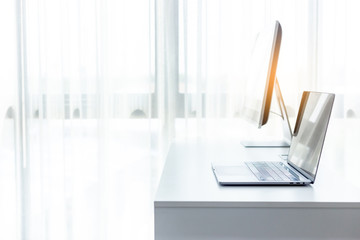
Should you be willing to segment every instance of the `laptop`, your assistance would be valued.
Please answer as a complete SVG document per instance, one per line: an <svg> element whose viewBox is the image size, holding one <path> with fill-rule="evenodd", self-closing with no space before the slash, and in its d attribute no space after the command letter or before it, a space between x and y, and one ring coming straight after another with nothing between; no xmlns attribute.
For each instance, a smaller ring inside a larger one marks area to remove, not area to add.
<svg viewBox="0 0 360 240"><path fill-rule="evenodd" d="M320 158L331 113L336 94L304 91L303 93L292 139L286 161L279 156L279 161L267 161L265 158L264 161L245 161L238 164L227 165L223 163L212 163L212 169L219 184L224 185L304 185L313 184L315 180L319 164Z"/></svg>

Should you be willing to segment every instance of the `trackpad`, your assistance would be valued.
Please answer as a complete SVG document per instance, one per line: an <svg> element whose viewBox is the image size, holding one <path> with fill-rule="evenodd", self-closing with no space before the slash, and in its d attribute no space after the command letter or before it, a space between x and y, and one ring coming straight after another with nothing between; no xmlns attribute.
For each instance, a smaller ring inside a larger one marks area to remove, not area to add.
<svg viewBox="0 0 360 240"><path fill-rule="evenodd" d="M219 165L217 166L213 166L214 170L214 172L219 182L230 182L234 183L239 182L251 182L258 181L254 174L249 169L246 165L232 165L234 166L229 165L223 166Z"/></svg>

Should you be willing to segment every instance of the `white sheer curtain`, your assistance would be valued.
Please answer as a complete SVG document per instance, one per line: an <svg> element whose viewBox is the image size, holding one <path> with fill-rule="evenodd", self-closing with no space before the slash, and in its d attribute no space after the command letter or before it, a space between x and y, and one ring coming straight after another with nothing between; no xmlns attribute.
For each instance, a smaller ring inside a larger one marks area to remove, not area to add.
<svg viewBox="0 0 360 240"><path fill-rule="evenodd" d="M323 1L319 1L319 57L319 76L318 87L327 91L331 91L337 94L334 108L336 117L356 118L360 118L360 62L359 58L360 52L360 27L359 29L360 16L358 13L360 9L360 2L352 0L341 1L337 0Z"/></svg>
<svg viewBox="0 0 360 240"><path fill-rule="evenodd" d="M18 49L19 43L17 34L16 13L16 5L14 1L2 1L0 4L0 27L1 31L0 46L0 139L0 223L1 227L0 234L0 239L17 239L21 236L19 226L21 208L19 210L20 194L20 188L17 186L21 185L19 179L20 168L19 153L19 138L14 134L19 130L17 122L19 114L17 106L19 100L17 92L18 82L19 77L18 70Z"/></svg>
<svg viewBox="0 0 360 240"><path fill-rule="evenodd" d="M329 91L337 93L334 117L358 118L360 114L358 67L360 31L358 27L360 7L358 1L248 0L133 0L19 0L0 2L0 24L2 30L0 64L1 89L0 102L1 139L0 144L0 209L1 239L153 239L153 199L167 149L174 137L238 137L242 134L238 129L247 62L256 33L267 23L277 18L283 26L283 35L277 75L291 117L295 117L302 91L307 90Z"/></svg>
<svg viewBox="0 0 360 240"><path fill-rule="evenodd" d="M25 107L25 121L26 133L25 137L26 155L24 159L23 184L23 202L22 235L25 239L145 239L152 235L152 199L161 165L158 153L158 123L152 102L155 94L154 2L147 0L126 1L108 0L104 1L92 0L27 0L21 2L23 43Z"/></svg>

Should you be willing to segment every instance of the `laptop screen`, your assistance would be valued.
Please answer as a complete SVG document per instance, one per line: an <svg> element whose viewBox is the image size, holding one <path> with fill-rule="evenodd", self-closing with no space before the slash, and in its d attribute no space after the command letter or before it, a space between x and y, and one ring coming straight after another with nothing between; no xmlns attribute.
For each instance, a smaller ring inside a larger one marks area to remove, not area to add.
<svg viewBox="0 0 360 240"><path fill-rule="evenodd" d="M304 92L302 98L297 118L292 141L289 152L288 161L290 164L298 168L310 176L311 180L314 180L317 170L323 145L328 124L335 96L335 94L311 92Z"/></svg>

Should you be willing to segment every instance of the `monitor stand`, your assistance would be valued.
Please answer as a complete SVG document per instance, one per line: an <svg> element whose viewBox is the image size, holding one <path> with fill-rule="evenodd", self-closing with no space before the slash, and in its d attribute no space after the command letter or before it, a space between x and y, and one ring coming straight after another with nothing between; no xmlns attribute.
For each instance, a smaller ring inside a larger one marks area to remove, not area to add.
<svg viewBox="0 0 360 240"><path fill-rule="evenodd" d="M283 139L285 140L279 140L255 141L249 140L251 141L242 141L241 143L244 147L253 148L260 148L281 147L289 147L290 145L293 134L292 133L291 127L286 109L283 98L281 92L277 77L276 76L275 83L275 91L278 104L279 104L280 114L277 114L273 112L272 113L280 117L281 117L282 125Z"/></svg>

